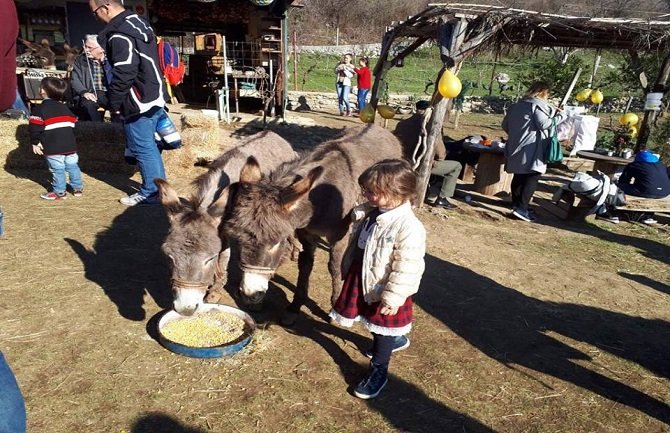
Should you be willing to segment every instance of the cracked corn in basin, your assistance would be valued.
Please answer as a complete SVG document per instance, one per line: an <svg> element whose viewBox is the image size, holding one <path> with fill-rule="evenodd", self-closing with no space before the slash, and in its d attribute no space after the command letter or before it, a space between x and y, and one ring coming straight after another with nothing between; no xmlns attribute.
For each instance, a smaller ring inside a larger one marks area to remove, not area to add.
<svg viewBox="0 0 670 433"><path fill-rule="evenodd" d="M169 322L160 330L164 337L176 343L191 347L215 347L233 342L249 332L246 322L240 317L234 314L225 311L211 310L211 311L200 313L190 317L184 317Z"/></svg>

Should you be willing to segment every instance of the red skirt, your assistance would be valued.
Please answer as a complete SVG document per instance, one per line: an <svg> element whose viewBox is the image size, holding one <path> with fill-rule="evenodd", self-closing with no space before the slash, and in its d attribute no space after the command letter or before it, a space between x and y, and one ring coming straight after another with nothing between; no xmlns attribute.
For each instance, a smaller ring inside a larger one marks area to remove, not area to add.
<svg viewBox="0 0 670 433"><path fill-rule="evenodd" d="M362 260L354 260L345 276L342 290L333 308L335 313L348 321L362 320L369 330L376 333L395 335L394 329L401 328L408 328L401 335L407 332L413 320L413 302L411 297L407 298L404 304L400 307L395 315L383 315L379 313L382 307L382 302L375 302L370 304L365 301L361 287L362 269ZM340 320L340 324L347 325Z"/></svg>

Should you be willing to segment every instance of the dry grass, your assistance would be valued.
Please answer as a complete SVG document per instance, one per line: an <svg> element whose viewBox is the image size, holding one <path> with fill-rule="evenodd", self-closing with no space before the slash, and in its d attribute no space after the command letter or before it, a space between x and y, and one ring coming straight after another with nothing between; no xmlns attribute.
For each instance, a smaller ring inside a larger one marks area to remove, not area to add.
<svg viewBox="0 0 670 433"><path fill-rule="evenodd" d="M369 361L359 352L371 343L363 328L341 329L323 320L329 305L327 254L319 249L311 281L310 301L293 329L277 326L278 312L291 297L297 269L291 261L282 266L271 284L264 311L252 314L260 325L253 342L235 357L212 360L187 359L164 350L153 338L155 316L170 304L169 276L160 246L169 228L162 208L121 206L116 201L127 178L110 174L88 179L85 197L56 203L39 200L41 171L18 170L0 173L0 203L5 213L6 236L1 239L0 345L17 376L28 405L28 430L43 433L79 431L144 433L169 432L373 432L582 433L665 433L670 415L670 359L669 232L666 218L655 228L629 224L566 224L540 211L541 224L527 224L505 218L484 218L459 201L462 210L417 212L428 231L427 270L415 302L416 320L410 348L393 356L389 383L379 398L367 402L354 398L349 392L365 372ZM308 127L286 139L300 144L313 139ZM350 120L315 118L321 125L346 125ZM190 176L174 186L186 188Z"/></svg>

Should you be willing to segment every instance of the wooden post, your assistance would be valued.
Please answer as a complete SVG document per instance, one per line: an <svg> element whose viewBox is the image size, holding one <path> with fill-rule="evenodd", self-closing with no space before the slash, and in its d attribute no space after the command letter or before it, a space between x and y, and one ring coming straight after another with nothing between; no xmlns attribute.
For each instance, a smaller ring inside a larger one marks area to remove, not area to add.
<svg viewBox="0 0 670 433"><path fill-rule="evenodd" d="M297 48L297 33L295 30L293 33L293 69L294 75L293 73L294 81L294 91L298 91L298 71Z"/></svg>
<svg viewBox="0 0 670 433"><path fill-rule="evenodd" d="M417 170L417 175L419 180L418 191L417 208L422 206L425 196L432 168L436 140L442 140L443 136L442 131L444 119L447 110L449 99L442 98L437 91L432 99L438 99L438 102L433 104L433 111L429 122L427 126L426 150L424 158Z"/></svg>
<svg viewBox="0 0 670 433"><path fill-rule="evenodd" d="M650 135L653 124L658 114L658 110L645 110L644 118L641 124L634 152L637 153L645 147ZM670 54L665 57L660 73L654 85L650 90L652 92L667 92L666 83L670 74Z"/></svg>
<svg viewBox="0 0 670 433"><path fill-rule="evenodd" d="M591 75L589 77L588 84L588 88L591 88L594 79L598 69L601 58L601 50L600 48L596 50L596 54L595 56L594 63Z"/></svg>
<svg viewBox="0 0 670 433"><path fill-rule="evenodd" d="M370 105L376 110L378 103L380 89L383 89L386 74L393 65L388 60L388 56L391 45L395 37L395 34L393 30L389 30L384 35L379 59L373 71L375 78L370 94Z"/></svg>
<svg viewBox="0 0 670 433"><path fill-rule="evenodd" d="M492 95L493 83L495 77L496 71L496 67L499 59L500 51L501 50L496 50L493 66L489 85L488 95L490 96Z"/></svg>

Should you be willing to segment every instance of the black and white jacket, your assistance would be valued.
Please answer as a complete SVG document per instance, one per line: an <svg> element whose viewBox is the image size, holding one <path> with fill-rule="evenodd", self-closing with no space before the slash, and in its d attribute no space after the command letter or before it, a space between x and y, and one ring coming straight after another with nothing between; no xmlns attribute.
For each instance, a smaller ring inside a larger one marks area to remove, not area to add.
<svg viewBox="0 0 670 433"><path fill-rule="evenodd" d="M106 55L112 66L112 78L108 90L109 105L112 112L119 111L126 118L146 112L155 107L164 107L168 97L167 90L159 64L156 37L150 25L136 14L129 11L125 11L113 18L99 35L99 42L101 46L105 47Z"/></svg>
<svg viewBox="0 0 670 433"><path fill-rule="evenodd" d="M70 154L77 152L76 141L74 131L75 123L77 119L65 104L51 99L46 99L40 104L35 106L29 119L29 124L30 142L32 146L42 142L43 152L46 156Z"/></svg>

